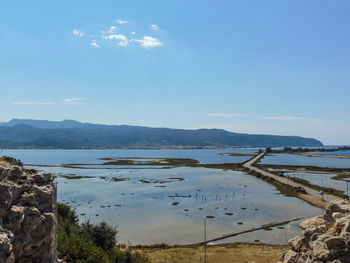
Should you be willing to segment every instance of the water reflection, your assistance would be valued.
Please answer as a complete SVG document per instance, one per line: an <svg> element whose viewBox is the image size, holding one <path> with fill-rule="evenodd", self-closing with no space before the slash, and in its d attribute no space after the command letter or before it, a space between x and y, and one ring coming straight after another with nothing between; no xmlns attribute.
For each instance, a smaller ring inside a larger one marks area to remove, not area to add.
<svg viewBox="0 0 350 263"><path fill-rule="evenodd" d="M105 221L119 226L119 241L135 244L150 244L164 242L170 244L187 244L201 242L203 234L202 222L205 216L213 216L208 227L208 238L213 238L233 232L237 232L271 222L290 220L299 217L308 217L321 214L321 210L297 199L283 196L272 186L256 178L238 171L224 171L215 169L182 167L170 169L130 170L112 170L98 169L94 170L46 167L44 171L58 174L58 199L75 207L82 221L89 219L93 222ZM258 239L265 243L274 244L285 244L285 240L276 239L281 229L276 228L270 231L258 231L231 239L247 242ZM70 180L59 175L72 173L82 176L95 176L90 178ZM301 232L297 225L291 225L289 235ZM111 178L129 178L130 180L112 182Z"/></svg>

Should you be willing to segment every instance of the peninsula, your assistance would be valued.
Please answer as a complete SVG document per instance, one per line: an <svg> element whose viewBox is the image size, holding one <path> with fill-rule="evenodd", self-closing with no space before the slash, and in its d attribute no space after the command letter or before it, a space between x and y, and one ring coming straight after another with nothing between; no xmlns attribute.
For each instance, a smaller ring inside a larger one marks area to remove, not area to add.
<svg viewBox="0 0 350 263"><path fill-rule="evenodd" d="M288 146L319 147L324 145L319 140L295 136L264 135L256 134L235 133L220 129L200 129L194 130L144 127L140 126L118 125L109 125L86 123L71 120L57 121L36 120L22 119L13 119L12 121L0 123L0 148L38 148L55 149L59 148L66 149L122 149L129 148L133 149L184 148L211 148L234 147L260 147L273 146L277 147Z"/></svg>

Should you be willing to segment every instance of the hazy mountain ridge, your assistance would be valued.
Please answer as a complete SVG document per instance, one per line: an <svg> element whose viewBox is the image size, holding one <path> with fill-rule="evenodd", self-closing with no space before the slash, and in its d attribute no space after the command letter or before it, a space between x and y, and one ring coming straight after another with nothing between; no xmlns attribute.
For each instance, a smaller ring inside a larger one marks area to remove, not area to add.
<svg viewBox="0 0 350 263"><path fill-rule="evenodd" d="M191 130L160 128L154 128L138 126L118 125L108 125L85 123L69 120L59 121L29 120L14 119L8 122L0 123L0 147L4 147L8 148L13 147L19 148L23 147L34 148L121 148L133 147L140 148L165 147L219 147L242 146L323 146L321 142L312 138L306 138L295 136L259 135L251 134L235 133L220 129L205 129Z"/></svg>

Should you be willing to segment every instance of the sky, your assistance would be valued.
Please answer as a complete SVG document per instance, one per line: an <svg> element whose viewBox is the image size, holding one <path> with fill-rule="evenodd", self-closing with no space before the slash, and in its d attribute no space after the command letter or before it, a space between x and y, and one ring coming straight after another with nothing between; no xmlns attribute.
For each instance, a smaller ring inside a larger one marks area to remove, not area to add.
<svg viewBox="0 0 350 263"><path fill-rule="evenodd" d="M72 119L84 122L193 129L202 128L218 128L236 132L261 134L296 135L316 138L329 145L350 144L350 0L246 0L242 1L228 0L148 0L144 1L124 0L75 1L61 0L2 1L0 11L0 121L7 121L13 118L25 118L55 120Z"/></svg>

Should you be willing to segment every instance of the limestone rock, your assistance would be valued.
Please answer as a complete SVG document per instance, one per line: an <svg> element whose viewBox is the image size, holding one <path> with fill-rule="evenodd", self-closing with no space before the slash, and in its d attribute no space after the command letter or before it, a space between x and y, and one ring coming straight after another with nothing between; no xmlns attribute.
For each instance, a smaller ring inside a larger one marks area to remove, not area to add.
<svg viewBox="0 0 350 263"><path fill-rule="evenodd" d="M34 169L24 169L21 162L12 158L8 158L8 163L5 167L0 167L0 262L10 263L19 262L43 262L52 263L57 262L56 253L56 219L55 215L56 205L56 185L53 181L53 176L50 174L39 175Z"/></svg>
<svg viewBox="0 0 350 263"><path fill-rule="evenodd" d="M315 226L325 224L325 221L323 216L318 216L311 218L303 221L302 223L301 221L300 227L305 230L307 227L311 226Z"/></svg>
<svg viewBox="0 0 350 263"><path fill-rule="evenodd" d="M296 237L288 241L288 244L291 246L292 250L297 252L300 251L304 244L304 237L300 236L296 236Z"/></svg>
<svg viewBox="0 0 350 263"><path fill-rule="evenodd" d="M336 200L328 204L325 215L311 218L304 221L299 226L304 229L303 234L292 239L288 242L291 248L283 254L278 263L297 263L301 262L310 263L324 262L335 263L341 263L350 262L350 201L342 200Z"/></svg>

